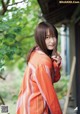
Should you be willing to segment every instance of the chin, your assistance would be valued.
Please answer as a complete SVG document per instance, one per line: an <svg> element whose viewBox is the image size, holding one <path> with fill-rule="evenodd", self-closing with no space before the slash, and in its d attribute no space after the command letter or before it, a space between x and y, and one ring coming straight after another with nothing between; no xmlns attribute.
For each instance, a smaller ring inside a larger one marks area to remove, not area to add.
<svg viewBox="0 0 80 114"><path fill-rule="evenodd" d="M47 46L48 50L54 50L55 48L55 46L48 46L48 48Z"/></svg>
<svg viewBox="0 0 80 114"><path fill-rule="evenodd" d="M48 48L48 50L53 50L55 48Z"/></svg>

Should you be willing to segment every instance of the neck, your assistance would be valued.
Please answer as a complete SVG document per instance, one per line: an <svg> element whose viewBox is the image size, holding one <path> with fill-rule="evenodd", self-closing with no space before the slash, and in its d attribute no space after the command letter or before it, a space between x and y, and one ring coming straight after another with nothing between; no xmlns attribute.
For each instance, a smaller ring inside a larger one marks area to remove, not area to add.
<svg viewBox="0 0 80 114"><path fill-rule="evenodd" d="M52 53L53 50L49 50L47 49L49 57L51 57Z"/></svg>

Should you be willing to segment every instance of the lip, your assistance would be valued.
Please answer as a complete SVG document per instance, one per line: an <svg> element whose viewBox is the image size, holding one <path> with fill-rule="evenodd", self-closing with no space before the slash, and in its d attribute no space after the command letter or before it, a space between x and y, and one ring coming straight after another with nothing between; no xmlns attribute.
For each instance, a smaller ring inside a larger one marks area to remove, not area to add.
<svg viewBox="0 0 80 114"><path fill-rule="evenodd" d="M49 46L53 46L53 44L49 44Z"/></svg>
<svg viewBox="0 0 80 114"><path fill-rule="evenodd" d="M50 46L55 46L53 45L47 45Z"/></svg>

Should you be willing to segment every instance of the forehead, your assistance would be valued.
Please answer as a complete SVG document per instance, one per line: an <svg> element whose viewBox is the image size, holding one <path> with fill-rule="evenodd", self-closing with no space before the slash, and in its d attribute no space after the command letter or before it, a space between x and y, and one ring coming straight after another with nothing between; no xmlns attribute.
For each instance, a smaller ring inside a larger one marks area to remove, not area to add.
<svg viewBox="0 0 80 114"><path fill-rule="evenodd" d="M51 29L47 29L46 31L46 35L54 35L54 31Z"/></svg>

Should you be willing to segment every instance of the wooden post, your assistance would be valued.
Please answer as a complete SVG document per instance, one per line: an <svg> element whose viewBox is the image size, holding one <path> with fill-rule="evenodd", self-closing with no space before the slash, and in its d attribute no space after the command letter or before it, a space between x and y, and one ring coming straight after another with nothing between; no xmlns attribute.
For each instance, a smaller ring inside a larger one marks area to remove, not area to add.
<svg viewBox="0 0 80 114"><path fill-rule="evenodd" d="M66 100L64 105L63 114L66 114L68 105L70 92L71 92L72 83L74 74L76 62L76 59L74 55L71 68L70 77L68 89L67 93Z"/></svg>
<svg viewBox="0 0 80 114"><path fill-rule="evenodd" d="M3 105L5 105L5 104L1 96L0 95L0 99Z"/></svg>

